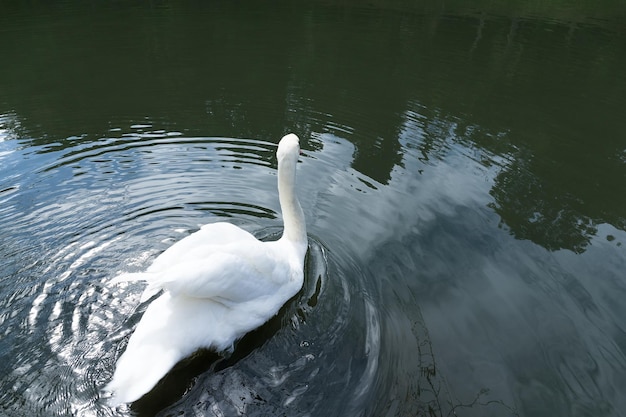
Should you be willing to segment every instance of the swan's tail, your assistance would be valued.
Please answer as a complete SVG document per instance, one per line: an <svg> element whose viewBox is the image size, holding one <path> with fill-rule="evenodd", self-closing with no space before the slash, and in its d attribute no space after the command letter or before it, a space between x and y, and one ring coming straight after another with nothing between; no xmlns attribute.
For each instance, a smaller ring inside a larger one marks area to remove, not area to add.
<svg viewBox="0 0 626 417"><path fill-rule="evenodd" d="M168 372L178 362L178 355L174 352L169 352L165 351L158 346L151 346L147 345L126 351L120 358L117 364L115 372L111 381L104 389L114 394L108 401L110 406L115 407L123 403L130 403L139 399L153 388Z"/></svg>

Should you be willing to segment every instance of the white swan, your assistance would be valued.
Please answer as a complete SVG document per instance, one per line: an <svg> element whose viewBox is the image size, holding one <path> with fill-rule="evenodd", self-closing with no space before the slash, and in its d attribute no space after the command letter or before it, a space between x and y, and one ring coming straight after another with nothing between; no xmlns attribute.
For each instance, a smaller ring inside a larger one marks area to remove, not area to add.
<svg viewBox="0 0 626 417"><path fill-rule="evenodd" d="M113 393L110 405L132 402L149 392L174 365L200 348L210 348L220 351L231 349L236 340L264 323L278 312L282 305L297 293L303 285L304 256L307 250L307 239L304 215L295 192L296 167L300 150L298 137L294 133L282 137L277 150L278 166L278 190L284 225L282 237L278 241L261 242L251 234L231 224L223 222L205 225L198 231L176 243L156 258L146 272L120 275L112 281L144 280L149 283L141 299L147 299L160 290L164 290L163 294L149 305L118 362L112 380L104 389Z"/></svg>

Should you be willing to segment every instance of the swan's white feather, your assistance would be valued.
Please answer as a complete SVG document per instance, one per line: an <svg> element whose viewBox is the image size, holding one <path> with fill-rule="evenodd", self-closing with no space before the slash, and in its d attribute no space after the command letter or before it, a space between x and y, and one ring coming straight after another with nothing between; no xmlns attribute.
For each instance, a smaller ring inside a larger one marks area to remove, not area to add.
<svg viewBox="0 0 626 417"><path fill-rule="evenodd" d="M170 269L173 264L181 264L190 259L196 259L208 256L215 251L219 251L222 246L230 243L257 242L259 241L250 233L230 223L221 222L204 225L198 231L177 242L160 255L147 270L147 272L158 272L165 269Z"/></svg>
<svg viewBox="0 0 626 417"><path fill-rule="evenodd" d="M149 285L149 289L159 290L164 289L174 296L179 295L196 298L203 298L226 302L230 304L243 302L275 293L278 288L289 283L294 277L283 271L289 271L291 267L288 260L283 257L290 252L286 247L281 251L278 242L273 245L256 241L242 244L233 243L226 245L206 256L188 260L184 264L162 269L158 272L147 273Z"/></svg>
<svg viewBox="0 0 626 417"><path fill-rule="evenodd" d="M278 171L279 194L285 227L283 235L278 241L261 242L248 232L229 223L221 222L207 225L173 245L154 260L146 272L122 274L112 280L112 284L124 281L145 280L148 284L141 300L147 299L161 290L164 292L148 306L118 362L112 379L105 389L114 393L111 405L135 401L151 390L174 365L200 348L212 348L218 351L232 349L234 341L261 325L278 312L281 306L298 292L302 286L304 261L307 245L304 216L295 194L295 172L299 150L298 138L294 135L286 135L280 142L277 154L279 162Z"/></svg>

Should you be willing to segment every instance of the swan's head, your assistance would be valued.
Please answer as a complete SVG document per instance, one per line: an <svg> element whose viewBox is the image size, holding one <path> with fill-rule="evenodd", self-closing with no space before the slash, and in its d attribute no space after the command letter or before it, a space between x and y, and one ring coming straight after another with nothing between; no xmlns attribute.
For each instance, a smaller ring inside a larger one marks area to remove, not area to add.
<svg viewBox="0 0 626 417"><path fill-rule="evenodd" d="M299 139L295 134L291 133L283 137L279 142L278 149L276 154L279 161L283 160L286 158L292 159L296 162L300 152Z"/></svg>

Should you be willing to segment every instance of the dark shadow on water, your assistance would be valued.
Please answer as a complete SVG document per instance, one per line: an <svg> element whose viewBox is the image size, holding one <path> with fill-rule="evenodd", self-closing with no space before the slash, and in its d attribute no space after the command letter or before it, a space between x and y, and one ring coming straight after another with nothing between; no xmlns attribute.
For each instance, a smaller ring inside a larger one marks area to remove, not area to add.
<svg viewBox="0 0 626 417"><path fill-rule="evenodd" d="M195 378L202 373L215 367L223 358L215 352L207 350L203 350L197 352L189 358L182 361L178 364L148 393L131 405L131 410L138 416L153 416L160 411L180 399L189 388Z"/></svg>

